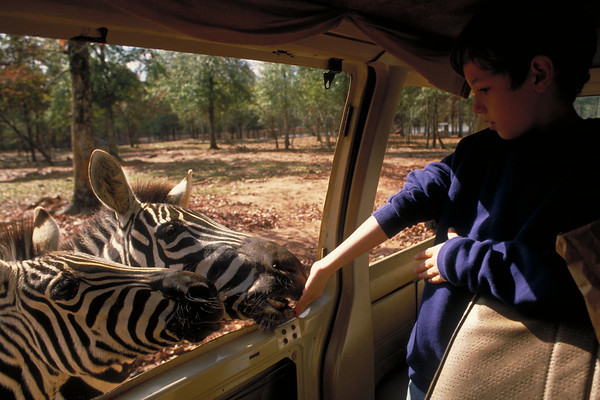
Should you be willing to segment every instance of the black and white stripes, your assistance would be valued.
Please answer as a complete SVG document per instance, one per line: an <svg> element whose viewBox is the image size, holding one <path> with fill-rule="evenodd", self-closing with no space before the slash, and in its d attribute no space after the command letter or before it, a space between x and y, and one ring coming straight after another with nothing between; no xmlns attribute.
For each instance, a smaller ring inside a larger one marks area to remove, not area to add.
<svg viewBox="0 0 600 400"><path fill-rule="evenodd" d="M127 378L126 365L140 355L151 353L182 340L198 341L218 329L223 315L223 306L212 283L194 273L164 269L127 267L91 256L57 251L43 257L24 261L0 262L0 397L4 399L14 398L31 399L53 398L65 382L73 377L83 378L95 394L112 389Z"/></svg>
<svg viewBox="0 0 600 400"><path fill-rule="evenodd" d="M252 318L264 326L272 326L292 316L289 300L296 300L301 295L306 277L305 269L296 257L280 245L264 239L233 231L200 213L182 206L165 202L147 202L136 197L116 159L103 151L95 150L90 160L90 182L98 198L106 207L75 236L66 248L95 255L132 266L151 267L165 267L195 272L206 277L215 284L231 318ZM170 193L168 198L181 198Z"/></svg>

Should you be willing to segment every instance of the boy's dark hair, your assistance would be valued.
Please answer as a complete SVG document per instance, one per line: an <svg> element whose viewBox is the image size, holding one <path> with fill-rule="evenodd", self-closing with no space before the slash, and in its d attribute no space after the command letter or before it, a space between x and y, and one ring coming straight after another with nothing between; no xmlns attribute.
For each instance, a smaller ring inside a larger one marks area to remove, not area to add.
<svg viewBox="0 0 600 400"><path fill-rule="evenodd" d="M546 1L542 2L525 0L518 4L510 1L484 7L463 29L456 41L450 60L455 71L464 76L463 67L469 61L474 62L479 68L508 76L513 90L519 88L526 80L532 59L540 54L549 57L554 65L556 82L564 98L572 102L589 78L589 72L596 49L596 30L588 15L580 10L571 3Z"/></svg>

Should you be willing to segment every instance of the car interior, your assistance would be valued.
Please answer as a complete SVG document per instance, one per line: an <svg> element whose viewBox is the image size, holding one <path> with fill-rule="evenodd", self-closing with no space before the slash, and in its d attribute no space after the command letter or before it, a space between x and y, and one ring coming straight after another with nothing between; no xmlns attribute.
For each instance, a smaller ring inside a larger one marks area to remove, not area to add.
<svg viewBox="0 0 600 400"><path fill-rule="evenodd" d="M386 0L371 2L352 0L222 0L218 2L187 2L167 0L5 0L0 8L0 31L4 33L152 48L312 67L334 75L341 72L348 74L351 81L339 129L318 243L313 244L320 257L333 249L372 213L383 161L399 98L405 86L434 87L463 98L469 97L469 86L452 70L448 58L453 40L483 1L475 0L424 1L420 0ZM221 337L138 376L100 397L104 399L371 399L403 398L408 380L405 362L406 346L418 309L422 284L412 271L415 253L430 245L432 239L370 263L368 255L361 256L340 270L328 285L325 294L299 316L269 332L252 326ZM581 96L600 96L600 50L596 55L591 79ZM585 3L593 15L600 34L600 1Z"/></svg>

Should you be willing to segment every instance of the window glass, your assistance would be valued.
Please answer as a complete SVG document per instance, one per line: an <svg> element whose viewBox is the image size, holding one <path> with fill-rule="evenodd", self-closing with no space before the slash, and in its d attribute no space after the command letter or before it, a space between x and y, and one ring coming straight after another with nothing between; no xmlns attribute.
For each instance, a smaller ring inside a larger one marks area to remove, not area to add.
<svg viewBox="0 0 600 400"><path fill-rule="evenodd" d="M575 102L575 108L578 114L583 118L600 118L600 96L586 96L577 98Z"/></svg>

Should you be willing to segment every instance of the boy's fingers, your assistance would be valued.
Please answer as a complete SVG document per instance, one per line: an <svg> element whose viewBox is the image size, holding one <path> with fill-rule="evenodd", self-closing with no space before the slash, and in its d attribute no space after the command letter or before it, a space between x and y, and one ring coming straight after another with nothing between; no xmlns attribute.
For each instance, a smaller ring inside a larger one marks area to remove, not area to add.
<svg viewBox="0 0 600 400"><path fill-rule="evenodd" d="M432 248L427 248L427 249L416 254L415 253L414 259L417 260L422 260L427 259L432 257Z"/></svg>
<svg viewBox="0 0 600 400"><path fill-rule="evenodd" d="M427 257L424 250L420 252L415 254L414 257L415 260L421 260Z"/></svg>
<svg viewBox="0 0 600 400"><path fill-rule="evenodd" d="M446 282L446 280L440 275L438 275L429 279L429 282L432 283L436 284Z"/></svg>
<svg viewBox="0 0 600 400"><path fill-rule="evenodd" d="M448 238L448 239L452 239L453 238L458 237L458 234L455 229L451 227L451 228L448 229L448 234L447 232Z"/></svg>
<svg viewBox="0 0 600 400"><path fill-rule="evenodd" d="M304 297L300 297L302 298L297 302L295 309L294 309L296 317L298 317L304 311L306 300L305 302Z"/></svg>
<svg viewBox="0 0 600 400"><path fill-rule="evenodd" d="M418 264L413 268L413 272L417 274L419 274L427 270L428 269L425 264L425 262L423 262Z"/></svg>
<svg viewBox="0 0 600 400"><path fill-rule="evenodd" d="M432 278L438 275L439 275L439 273L436 267L430 266L428 267L426 267L419 275L419 277L424 279L428 278Z"/></svg>

